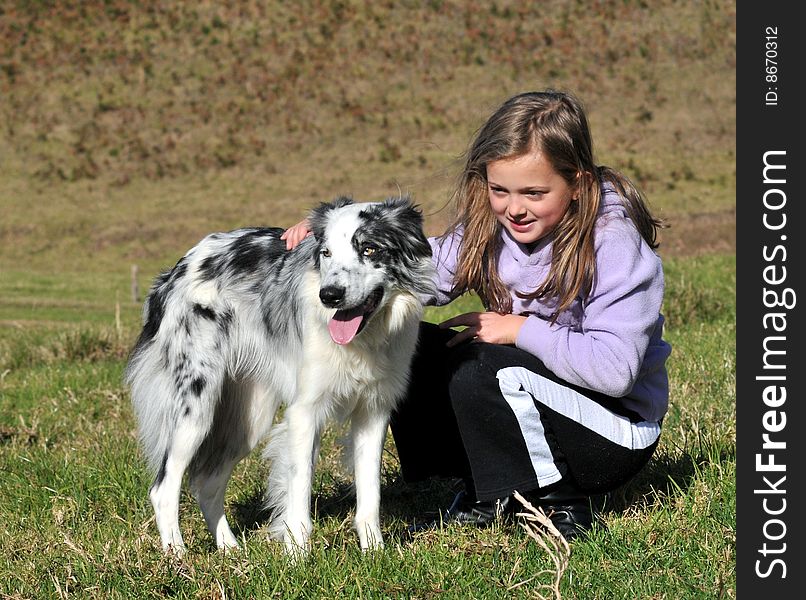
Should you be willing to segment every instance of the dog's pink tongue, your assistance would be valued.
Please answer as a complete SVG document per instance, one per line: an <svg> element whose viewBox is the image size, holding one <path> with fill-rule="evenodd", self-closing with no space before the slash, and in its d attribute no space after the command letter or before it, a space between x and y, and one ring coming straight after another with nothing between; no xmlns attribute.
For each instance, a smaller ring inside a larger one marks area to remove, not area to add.
<svg viewBox="0 0 806 600"><path fill-rule="evenodd" d="M340 345L346 345L354 338L358 331L363 320L364 315L359 311L354 309L352 310L341 310L337 311L330 321L328 326L331 337L334 342Z"/></svg>

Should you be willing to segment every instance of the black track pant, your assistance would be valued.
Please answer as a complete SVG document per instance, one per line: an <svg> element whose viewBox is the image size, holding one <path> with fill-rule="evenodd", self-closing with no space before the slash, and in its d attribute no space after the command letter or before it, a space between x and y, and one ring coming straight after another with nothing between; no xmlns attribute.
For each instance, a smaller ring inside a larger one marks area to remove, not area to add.
<svg viewBox="0 0 806 600"><path fill-rule="evenodd" d="M657 446L661 424L642 420L638 415L622 407L618 400L559 380L532 354L512 346L470 342L450 349L444 344L454 333L423 322L408 393L392 417L391 426L405 480L418 481L434 476L471 478L481 501L509 496L514 490L523 493L541 490L552 491L560 481L588 495L610 491L629 481L648 461Z"/></svg>

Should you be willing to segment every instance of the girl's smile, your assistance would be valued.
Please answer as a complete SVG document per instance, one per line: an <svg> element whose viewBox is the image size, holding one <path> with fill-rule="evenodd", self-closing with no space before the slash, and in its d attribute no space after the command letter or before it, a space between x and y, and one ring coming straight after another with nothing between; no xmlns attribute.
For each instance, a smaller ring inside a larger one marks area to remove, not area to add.
<svg viewBox="0 0 806 600"><path fill-rule="evenodd" d="M515 240L524 244L532 244L552 232L564 215L573 197L574 190L544 157L541 152L528 154L518 157L490 162L487 166L487 176L488 192L492 210L498 220L510 233Z"/></svg>

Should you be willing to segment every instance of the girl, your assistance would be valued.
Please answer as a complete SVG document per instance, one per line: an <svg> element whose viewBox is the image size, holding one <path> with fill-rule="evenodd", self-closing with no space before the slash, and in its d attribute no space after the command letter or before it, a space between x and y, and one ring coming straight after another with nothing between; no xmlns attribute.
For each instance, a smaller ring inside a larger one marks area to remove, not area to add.
<svg viewBox="0 0 806 600"><path fill-rule="evenodd" d="M430 240L438 276L436 297L423 300L441 306L469 291L478 294L486 311L459 315L437 326L423 323L409 391L390 423L405 480L413 481L435 476L462 477L466 485L438 522L486 526L514 510L514 490L543 508L567 540L592 527L591 495L611 491L627 482L646 464L656 448L669 399L665 363L671 348L662 338L663 318L660 313L664 287L661 261L654 251L660 222L651 215L640 193L622 173L594 163L591 137L583 108L571 94L548 91L517 94L500 106L478 132L469 149L455 194L456 220L444 235ZM291 247L309 232L305 221L285 232Z"/></svg>

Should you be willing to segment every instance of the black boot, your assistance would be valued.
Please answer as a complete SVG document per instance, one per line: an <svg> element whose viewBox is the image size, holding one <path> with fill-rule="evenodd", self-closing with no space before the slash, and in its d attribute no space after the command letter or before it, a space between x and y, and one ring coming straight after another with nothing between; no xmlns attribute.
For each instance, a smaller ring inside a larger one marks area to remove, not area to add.
<svg viewBox="0 0 806 600"><path fill-rule="evenodd" d="M408 528L408 533L411 534L426 530L437 529L453 524L480 527L487 527L511 514L516 506L513 497L508 497L491 501L480 501L476 499L472 484L468 484L465 489L459 492L448 509L440 511L439 517L430 521L413 525Z"/></svg>
<svg viewBox="0 0 806 600"><path fill-rule="evenodd" d="M454 523L462 525L472 525L480 527L486 527L501 519L512 510L512 498L508 497L491 501L479 501L466 491L461 491L456 496L450 507L442 513L441 522L446 525Z"/></svg>
<svg viewBox="0 0 806 600"><path fill-rule="evenodd" d="M542 509L554 525L568 542L591 530L593 523L593 512L590 498L570 485L564 484L547 494L542 494L535 498L526 497L532 504Z"/></svg>

